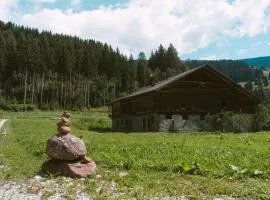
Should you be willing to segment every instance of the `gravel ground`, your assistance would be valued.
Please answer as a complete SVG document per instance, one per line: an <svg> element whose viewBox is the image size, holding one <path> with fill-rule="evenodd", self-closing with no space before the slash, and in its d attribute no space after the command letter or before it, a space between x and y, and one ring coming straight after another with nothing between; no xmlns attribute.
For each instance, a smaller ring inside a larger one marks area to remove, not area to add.
<svg viewBox="0 0 270 200"><path fill-rule="evenodd" d="M73 199L80 200L88 200L92 198L89 195L83 192L82 193L83 185L83 179L77 180L75 181L69 178L62 178L59 180L50 180L39 176L35 176L34 178L29 180L25 183L8 182L0 184L0 200L39 200L43 198L51 200Z"/></svg>
<svg viewBox="0 0 270 200"><path fill-rule="evenodd" d="M87 193L83 192L84 187L83 184L85 179L75 180L68 178L63 178L54 180L50 180L39 176L35 176L34 178L29 180L25 183L12 182L0 183L0 200L39 200L43 199L54 200L63 200L67 199L82 200L91 200L92 198ZM188 200L190 199L184 196L172 197L168 196L158 197L153 196L150 198L149 196L145 199L164 200ZM110 195L111 199L118 199L119 195L116 191L116 183L112 182ZM225 196L220 196L212 199L216 200L235 200L237 199ZM97 191L104 186L101 183L97 190ZM137 198L131 198L135 200Z"/></svg>
<svg viewBox="0 0 270 200"><path fill-rule="evenodd" d="M67 178L63 177L55 179L50 179L44 178L40 176L36 176L33 178L28 180L23 183L14 182L8 181L10 182L0 183L0 200L39 200L43 199L54 200L63 200L67 199L82 200L92 200L91 196L84 192L84 183L85 179L75 179ZM107 190L109 199L123 199L121 197L122 193L117 192L117 184L112 181L111 184L107 185L100 178L96 177L97 178L91 180L97 183L96 193L98 194L100 190ZM170 197L172 196L148 196L144 199L165 200L188 200L194 198L189 198L184 196ZM236 200L236 198L225 196L217 196L214 198L209 198L215 200ZM95 199L100 197L94 195L93 198ZM135 200L137 198L130 198ZM206 196L204 199L208 199Z"/></svg>
<svg viewBox="0 0 270 200"><path fill-rule="evenodd" d="M3 200L32 200L41 199L41 196L38 194L31 194L27 193L27 190L24 184L20 184L13 182L9 182L2 185L0 185L0 199Z"/></svg>
<svg viewBox="0 0 270 200"><path fill-rule="evenodd" d="M0 130L4 124L7 120L8 119L0 119Z"/></svg>
<svg viewBox="0 0 270 200"><path fill-rule="evenodd" d="M4 125L7 120L8 119L0 119L0 135L6 135L7 134L7 130L5 128L2 130L3 125Z"/></svg>

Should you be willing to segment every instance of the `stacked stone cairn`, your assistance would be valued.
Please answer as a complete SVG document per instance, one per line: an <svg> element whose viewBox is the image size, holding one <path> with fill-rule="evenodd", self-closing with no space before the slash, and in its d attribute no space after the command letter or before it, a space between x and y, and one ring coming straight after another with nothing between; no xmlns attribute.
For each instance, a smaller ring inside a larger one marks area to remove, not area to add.
<svg viewBox="0 0 270 200"><path fill-rule="evenodd" d="M81 178L89 176L92 176L96 174L96 165L94 161L90 158L86 156L86 148L84 142L80 138L76 137L71 134L71 116L68 112L64 112L60 120L57 124L57 133L50 138L47 143L47 147L46 151L49 158L48 160L44 162L42 167L42 171L47 173L65 176L73 178Z"/></svg>

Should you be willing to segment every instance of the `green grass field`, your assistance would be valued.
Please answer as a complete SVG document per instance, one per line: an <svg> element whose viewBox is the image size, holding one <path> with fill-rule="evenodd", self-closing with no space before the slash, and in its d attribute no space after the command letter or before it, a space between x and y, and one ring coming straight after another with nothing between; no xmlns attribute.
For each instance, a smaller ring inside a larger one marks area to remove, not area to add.
<svg viewBox="0 0 270 200"><path fill-rule="evenodd" d="M183 195L192 199L210 199L216 196L224 195L237 198L270 199L270 132L236 134L230 133L192 133L188 134L178 133L131 133L109 132L110 120L106 115L106 111L101 109L84 113L78 112L72 113L73 124L72 129L73 134L82 137L87 147L88 155L96 161L101 179L85 179L85 190L98 199L106 199L110 198L109 189L112 182L116 182L119 199L127 199L132 197L140 199L150 198L154 196L168 196L175 197ZM38 174L42 163L46 160L45 148L47 139L55 133L57 118L61 112L8 113L0 112L0 118L6 118L10 119L5 126L9 132L7 136L0 136L0 165L8 166L9 170L0 172L0 180L26 180ZM100 192L96 189L101 182L105 185Z"/></svg>

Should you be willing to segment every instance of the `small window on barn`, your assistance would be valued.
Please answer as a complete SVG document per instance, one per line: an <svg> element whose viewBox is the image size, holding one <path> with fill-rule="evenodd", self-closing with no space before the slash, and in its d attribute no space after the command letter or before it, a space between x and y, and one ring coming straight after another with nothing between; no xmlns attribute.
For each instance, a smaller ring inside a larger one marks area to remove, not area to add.
<svg viewBox="0 0 270 200"><path fill-rule="evenodd" d="M143 119L143 130L147 129L146 128L146 121L144 117Z"/></svg>
<svg viewBox="0 0 270 200"><path fill-rule="evenodd" d="M117 126L121 125L120 124L118 119L117 122Z"/></svg>
<svg viewBox="0 0 270 200"><path fill-rule="evenodd" d="M121 119L121 125L125 124L124 123L123 119L122 121Z"/></svg>
<svg viewBox="0 0 270 200"><path fill-rule="evenodd" d="M188 120L188 115L187 114L183 114L182 117L184 120Z"/></svg>
<svg viewBox="0 0 270 200"><path fill-rule="evenodd" d="M166 119L172 119L172 115L170 114L166 114Z"/></svg>
<svg viewBox="0 0 270 200"><path fill-rule="evenodd" d="M205 119L205 115L203 114L200 115L200 120L204 120Z"/></svg>
<svg viewBox="0 0 270 200"><path fill-rule="evenodd" d="M128 125L128 120L126 118L125 123L125 125Z"/></svg>
<svg viewBox="0 0 270 200"><path fill-rule="evenodd" d="M151 116L151 122L153 125L154 121L154 116Z"/></svg>

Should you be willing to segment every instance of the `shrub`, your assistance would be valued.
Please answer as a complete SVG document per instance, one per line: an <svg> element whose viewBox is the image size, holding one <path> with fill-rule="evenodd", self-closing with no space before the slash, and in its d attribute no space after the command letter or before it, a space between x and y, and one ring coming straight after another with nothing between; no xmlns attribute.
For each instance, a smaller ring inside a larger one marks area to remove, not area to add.
<svg viewBox="0 0 270 200"><path fill-rule="evenodd" d="M266 105L260 104L258 107L258 109L254 117L254 126L255 130L259 130L257 131L264 130L270 130L270 114L269 107L264 106Z"/></svg>
<svg viewBox="0 0 270 200"><path fill-rule="evenodd" d="M202 131L212 131L231 132L241 132L254 130L254 118L252 115L240 113L230 112L222 112L218 114L208 115L206 115L205 119L202 123Z"/></svg>
<svg viewBox="0 0 270 200"><path fill-rule="evenodd" d="M73 123L77 128L84 130L97 130L95 131L102 130L110 130L111 128L111 120L109 118L105 117L89 117L85 118L82 118L78 120Z"/></svg>
<svg viewBox="0 0 270 200"><path fill-rule="evenodd" d="M204 174L204 173L201 168L199 163L194 163L190 164L186 163L180 163L180 164L173 166L172 171L176 173L191 174L196 175L200 175Z"/></svg>
<svg viewBox="0 0 270 200"><path fill-rule="evenodd" d="M10 104L9 107L9 111L17 112L24 111L33 111L37 109L37 107L35 105L31 104Z"/></svg>
<svg viewBox="0 0 270 200"><path fill-rule="evenodd" d="M0 109L5 110L6 110L6 111L10 109L9 106L8 102L4 99L0 97Z"/></svg>
<svg viewBox="0 0 270 200"><path fill-rule="evenodd" d="M204 119L201 123L201 129L204 131L215 131L214 124L214 123L216 116L214 115L207 114Z"/></svg>

